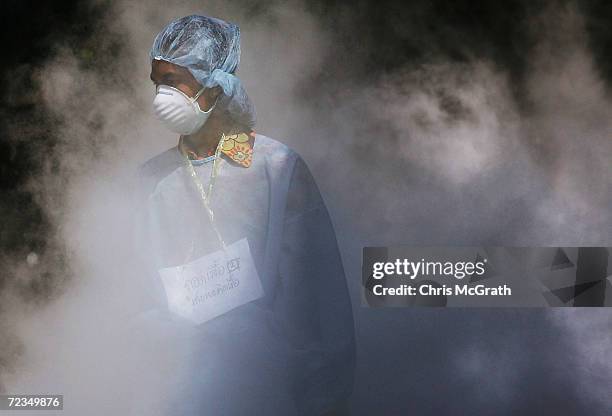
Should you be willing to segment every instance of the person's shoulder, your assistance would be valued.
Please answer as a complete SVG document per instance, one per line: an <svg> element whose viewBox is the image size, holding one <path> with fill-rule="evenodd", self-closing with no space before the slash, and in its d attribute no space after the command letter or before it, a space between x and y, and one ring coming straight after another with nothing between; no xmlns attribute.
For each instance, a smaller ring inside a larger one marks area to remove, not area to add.
<svg viewBox="0 0 612 416"><path fill-rule="evenodd" d="M288 161L293 161L300 158L299 154L294 150L284 143L280 141L261 134L256 134L255 139L255 144L254 153L258 153L265 156L271 163L284 163Z"/></svg>
<svg viewBox="0 0 612 416"><path fill-rule="evenodd" d="M325 207L321 197L319 189L308 166L302 157L296 151L285 144L279 141L266 136L256 135L256 146L259 146L260 152L265 155L271 165L275 165L279 168L277 172L279 177L284 177L288 182L288 192L286 204L286 215L287 221L291 221L303 213L318 208Z"/></svg>
<svg viewBox="0 0 612 416"><path fill-rule="evenodd" d="M257 133L255 142L256 146L255 151L259 150L260 154L264 154L269 161L273 164L287 168L294 174L297 172L302 172L307 176L311 174L308 165L301 155L294 149L282 142L269 137L258 134Z"/></svg>
<svg viewBox="0 0 612 416"><path fill-rule="evenodd" d="M176 169L180 165L181 161L180 156L175 146L147 160L138 167L138 172L139 178L145 187L149 190L154 187L156 183Z"/></svg>
<svg viewBox="0 0 612 416"><path fill-rule="evenodd" d="M177 163L180 162L178 155L177 148L173 147L157 155L152 157L146 161L141 164L138 168L139 172L143 175L147 176L151 176L156 174L161 171L171 168L176 167Z"/></svg>

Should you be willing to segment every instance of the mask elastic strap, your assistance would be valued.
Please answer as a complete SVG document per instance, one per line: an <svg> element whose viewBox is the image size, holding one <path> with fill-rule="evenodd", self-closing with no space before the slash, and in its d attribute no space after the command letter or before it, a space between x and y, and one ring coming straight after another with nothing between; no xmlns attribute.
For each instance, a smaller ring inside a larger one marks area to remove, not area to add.
<svg viewBox="0 0 612 416"><path fill-rule="evenodd" d="M195 102L200 96L204 91L206 88L207 87L203 87L202 89L198 91L196 95L192 98L192 102L193 101Z"/></svg>
<svg viewBox="0 0 612 416"><path fill-rule="evenodd" d="M200 110L204 113L209 113L215 108L220 96L220 94L216 96L215 102L210 108L208 111L204 111ZM203 87L192 99L192 103L193 101L195 103L200 96L206 88L207 87ZM198 106L199 108L199 103Z"/></svg>

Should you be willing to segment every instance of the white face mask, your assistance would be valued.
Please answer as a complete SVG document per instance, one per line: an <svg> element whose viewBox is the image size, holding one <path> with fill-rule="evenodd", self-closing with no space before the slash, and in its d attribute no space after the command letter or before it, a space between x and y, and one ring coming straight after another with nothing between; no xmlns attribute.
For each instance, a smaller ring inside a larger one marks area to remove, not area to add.
<svg viewBox="0 0 612 416"><path fill-rule="evenodd" d="M203 88L192 98L188 97L185 93L173 87L166 85L158 85L156 96L153 102L153 111L155 115L164 125L168 129L179 134L188 135L195 133L203 126L215 107L217 102L206 112L202 111L199 106L197 100L205 88Z"/></svg>

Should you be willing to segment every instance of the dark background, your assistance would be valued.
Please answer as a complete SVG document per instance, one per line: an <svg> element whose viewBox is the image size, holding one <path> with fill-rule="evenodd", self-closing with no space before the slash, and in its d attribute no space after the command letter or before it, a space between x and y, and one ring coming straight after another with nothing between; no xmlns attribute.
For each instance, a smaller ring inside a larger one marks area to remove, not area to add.
<svg viewBox="0 0 612 416"><path fill-rule="evenodd" d="M558 329L550 325L544 311L518 310L452 311L411 311L399 315L394 311L364 311L372 315L369 323L358 328L362 366L359 376L372 378L372 390L362 387L357 403L368 403L364 415L380 409L381 414L405 414L410 409L416 414L503 414L571 415L611 414L593 403L575 384L571 362L576 365ZM110 35L102 45L93 39L105 28L98 25L108 9L108 2L4 0L0 6L2 61L0 69L0 212L2 220L0 231L0 258L24 257L31 251L42 253L49 249L46 243L55 230L24 184L39 172L41 159L52 157L55 142L53 118L43 112L37 94L38 86L30 75L39 69L61 43L72 48L83 66L113 66L113 55L120 52L121 42ZM419 63L432 58L461 62L484 56L511 75L513 95L525 111L530 111L524 83L528 52L535 44L525 26L527 18L547 6L551 2L515 1L334 1L310 1L307 7L327 25L335 27L341 42L331 51L339 56L320 71L320 79L336 74L366 82L385 72ZM495 408L496 394L507 404L503 391L486 390L487 379L475 380L473 385L466 385L465 379L457 376L450 364L450 352L459 346L474 345L491 356L489 372L493 375L506 372L517 363L526 363L519 377L507 381L514 385L510 407ZM612 4L603 0L577 3L585 17L590 45L594 53L597 66L608 88L612 75ZM378 324L398 321L413 329L393 341L405 353L387 361L388 367L373 364L386 352L373 334L385 335L386 328ZM43 303L55 298L57 287L49 285L51 275L28 281L19 291L22 302ZM17 355L24 349L17 342L0 339L3 349ZM249 2L253 15L263 14L271 2ZM0 372L11 368L11 353L0 357ZM363 62L360 66L342 67L343 55ZM3 272L0 276L0 289L13 277ZM405 403L399 408L386 408L388 403ZM480 393L494 396L481 401ZM555 7L565 7L567 2L557 2ZM376 384L377 377L389 384ZM508 333L513 337L513 343L507 343ZM303 85L306 97L310 85ZM513 362L501 357L513 356ZM61 261L61 248L57 254Z"/></svg>
<svg viewBox="0 0 612 416"><path fill-rule="evenodd" d="M341 73L343 77L353 77L367 82L383 73L422 62L433 57L460 62L479 57L490 59L510 74L514 93L526 112L530 104L525 101L522 81L528 64L526 57L534 42L525 26L527 16L533 15L551 2L505 1L503 5L485 1L415 1L409 2L382 0L374 2L362 1L309 1L308 8L331 28L335 27L341 41L331 53L339 58L329 61L320 77ZM67 45L74 50L84 66L113 66L113 57L120 52L121 41L108 36L105 44L100 44L98 34L105 29L98 26L110 2L58 1L49 2L7 0L1 4L1 25L2 65L0 69L0 187L3 196L1 205L3 222L18 223L20 227L3 227L0 237L0 248L4 254L22 253L24 249L44 248L47 225L43 214L26 192L19 192L25 178L36 175L38 160L53 149L53 120L42 112L36 96L37 87L30 76L56 51L57 44ZM610 27L612 16L612 4L605 1L578 2L586 20L589 39L600 72L608 83L612 78L612 31ZM23 123L36 124L36 132L26 131L28 140L37 142L35 153L27 141L22 141L10 136L9 128ZM264 12L274 2L250 2L254 15ZM360 66L351 66L350 71L342 66L343 54L361 62ZM552 2L562 8L569 2ZM311 90L307 84L303 91Z"/></svg>

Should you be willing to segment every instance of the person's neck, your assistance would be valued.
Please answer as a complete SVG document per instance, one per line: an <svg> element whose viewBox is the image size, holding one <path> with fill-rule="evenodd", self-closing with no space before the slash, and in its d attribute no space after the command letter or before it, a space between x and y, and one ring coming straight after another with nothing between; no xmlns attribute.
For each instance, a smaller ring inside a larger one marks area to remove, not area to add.
<svg viewBox="0 0 612 416"><path fill-rule="evenodd" d="M182 136L182 140L187 149L195 153L199 157L205 157L214 153L221 138L223 132L227 132L230 125L228 120L221 116L213 113L201 129L194 134Z"/></svg>
<svg viewBox="0 0 612 416"><path fill-rule="evenodd" d="M191 135L182 136L183 143L189 150L194 152L199 156L207 156L214 153L221 138L221 132L214 129L201 129L201 130Z"/></svg>

